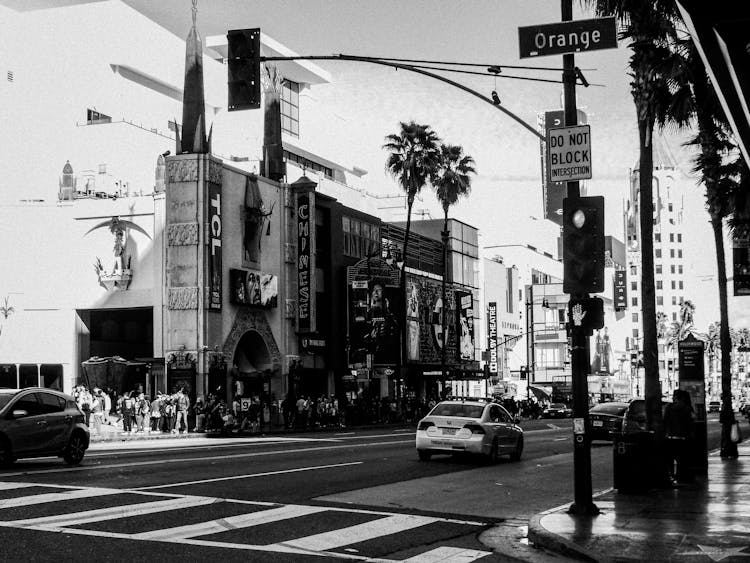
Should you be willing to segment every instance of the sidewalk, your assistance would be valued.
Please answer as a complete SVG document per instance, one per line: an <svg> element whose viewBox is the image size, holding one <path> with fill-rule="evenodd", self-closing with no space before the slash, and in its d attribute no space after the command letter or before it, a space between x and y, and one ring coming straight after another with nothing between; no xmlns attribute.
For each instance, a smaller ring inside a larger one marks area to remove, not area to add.
<svg viewBox="0 0 750 563"><path fill-rule="evenodd" d="M750 555L750 440L739 444L739 458L723 460L716 451L709 455L708 474L694 485L666 490L655 490L642 494L621 494L612 489L593 499L602 514L592 517L567 515L567 506L549 510L530 519L528 538L534 545L574 558L591 561L721 561L746 560Z"/></svg>

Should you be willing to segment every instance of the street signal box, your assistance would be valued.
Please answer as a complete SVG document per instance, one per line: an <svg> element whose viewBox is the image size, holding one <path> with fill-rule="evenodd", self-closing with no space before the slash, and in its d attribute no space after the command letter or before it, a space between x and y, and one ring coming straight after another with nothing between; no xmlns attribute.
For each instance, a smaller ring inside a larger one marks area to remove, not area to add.
<svg viewBox="0 0 750 563"><path fill-rule="evenodd" d="M600 196L567 198L563 199L563 256L564 272L563 289L566 294L582 294L602 292L604 288L605 239L604 232L604 198Z"/></svg>
<svg viewBox="0 0 750 563"><path fill-rule="evenodd" d="M228 46L228 111L235 111L249 109L258 109L261 103L260 56L260 28L253 29L231 30L227 32Z"/></svg>

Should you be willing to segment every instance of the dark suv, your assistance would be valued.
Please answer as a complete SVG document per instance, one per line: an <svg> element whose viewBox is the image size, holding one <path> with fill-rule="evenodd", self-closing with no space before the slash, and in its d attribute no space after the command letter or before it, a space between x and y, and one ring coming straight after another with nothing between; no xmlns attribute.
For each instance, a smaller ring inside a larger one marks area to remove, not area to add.
<svg viewBox="0 0 750 563"><path fill-rule="evenodd" d="M0 465L7 466L19 458L37 457L55 455L62 457L66 463L73 465L81 462L88 447L90 435L83 414L72 397L54 390L42 388L26 388L24 389L0 389Z"/></svg>

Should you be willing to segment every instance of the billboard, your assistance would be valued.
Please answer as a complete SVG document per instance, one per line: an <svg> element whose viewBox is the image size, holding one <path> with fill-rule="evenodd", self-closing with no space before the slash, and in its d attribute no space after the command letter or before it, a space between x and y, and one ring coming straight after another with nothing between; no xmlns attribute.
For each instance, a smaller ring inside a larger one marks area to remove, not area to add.
<svg viewBox="0 0 750 563"><path fill-rule="evenodd" d="M475 360L474 334L473 297L471 293L464 291L455 291L455 303L458 305L456 333L458 338L458 359L463 362Z"/></svg>
<svg viewBox="0 0 750 563"><path fill-rule="evenodd" d="M353 280L348 286L349 314L349 364L373 365L397 365L400 353L399 327L397 314L400 308L399 287L387 285L379 280Z"/></svg>
<svg viewBox="0 0 750 563"><path fill-rule="evenodd" d="M244 305L265 308L272 308L277 307L278 299L278 277L272 274L250 271L234 269L229 270L231 291L230 302L237 305Z"/></svg>
<svg viewBox="0 0 750 563"><path fill-rule="evenodd" d="M750 295L750 236L740 239L735 239L733 250L733 283L735 296L745 296Z"/></svg>
<svg viewBox="0 0 750 563"><path fill-rule="evenodd" d="M489 373L495 375L498 373L497 326L497 302L488 302L488 312L487 316L488 320L488 340L487 344L488 348L488 367Z"/></svg>

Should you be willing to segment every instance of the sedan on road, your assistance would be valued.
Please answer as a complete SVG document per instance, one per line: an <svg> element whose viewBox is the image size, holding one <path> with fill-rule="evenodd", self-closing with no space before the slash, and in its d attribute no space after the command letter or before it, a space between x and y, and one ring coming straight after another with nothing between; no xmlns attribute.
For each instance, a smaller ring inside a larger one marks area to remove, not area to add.
<svg viewBox="0 0 750 563"><path fill-rule="evenodd" d="M607 402L595 405L589 411L589 416L591 424L590 434L592 440L604 440L613 441L615 432L621 432L625 415L628 409L629 403L625 402Z"/></svg>
<svg viewBox="0 0 750 563"><path fill-rule="evenodd" d="M545 418L565 418L572 417L572 409L563 403L551 403L548 407L543 410L542 417Z"/></svg>
<svg viewBox="0 0 750 563"><path fill-rule="evenodd" d="M523 449L523 432L505 408L498 404L475 400L448 400L438 404L419 422L416 435L416 448L420 460L427 461L434 454L450 454L467 453L486 456L493 464L500 455L509 455L511 460L516 461L520 460Z"/></svg>
<svg viewBox="0 0 750 563"><path fill-rule="evenodd" d="M89 445L90 434L83 414L79 409L73 397L54 390L42 388L27 388L23 389L0 389L0 467L12 464L16 459L54 455L61 457L70 465L75 465L81 462Z"/></svg>

